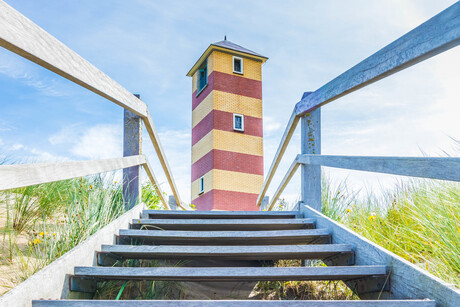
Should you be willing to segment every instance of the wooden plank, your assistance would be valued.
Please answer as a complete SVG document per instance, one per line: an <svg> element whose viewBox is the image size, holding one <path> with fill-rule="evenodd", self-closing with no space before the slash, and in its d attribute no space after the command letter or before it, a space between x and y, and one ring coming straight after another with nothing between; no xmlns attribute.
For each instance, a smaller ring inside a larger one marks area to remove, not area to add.
<svg viewBox="0 0 460 307"><path fill-rule="evenodd" d="M0 165L0 191L5 190L33 185L40 184L86 176L112 171L146 163L146 158L142 155L134 156L121 158L97 160L85 161L78 161L54 163L48 163L5 165Z"/></svg>
<svg viewBox="0 0 460 307"><path fill-rule="evenodd" d="M315 218L318 227L326 228L331 231L334 244L350 244L354 246L355 252L355 261L357 265L386 265L391 266L390 280L391 290L391 299L420 299L427 298L436 300L439 306L460 306L460 290L454 286L446 283L413 264L370 241L342 225L325 216L321 213L307 206L301 205L300 208L305 217ZM361 298L366 299L366 297Z"/></svg>
<svg viewBox="0 0 460 307"><path fill-rule="evenodd" d="M329 242L329 233L327 229L284 230L258 231L175 231L167 230L163 231L159 230L130 230L120 229L118 241L122 244L130 244L129 240L132 239L139 243L146 244L183 245L258 245L271 244L275 245L308 244L320 244Z"/></svg>
<svg viewBox="0 0 460 307"><path fill-rule="evenodd" d="M316 109L302 117L301 122L301 154L313 154L317 155L321 154L321 109ZM321 166L317 165L311 165L303 164L301 168L301 199L305 205L306 204L321 212Z"/></svg>
<svg viewBox="0 0 460 307"><path fill-rule="evenodd" d="M364 171L425 178L460 181L460 158L416 157L383 157L361 156L340 156L318 155L298 155L298 162L313 165L321 165L329 167L340 168Z"/></svg>
<svg viewBox="0 0 460 307"><path fill-rule="evenodd" d="M169 204L167 202L165 198L165 194L164 194L154 173L147 159L143 165L143 167L153 186L162 203L166 210L170 210Z"/></svg>
<svg viewBox="0 0 460 307"><path fill-rule="evenodd" d="M274 245L252 246L176 246L172 245L168 246L156 246L116 245L104 245L100 248L102 253L112 254L120 257L132 259L195 259L204 258L211 259L240 260L267 260L290 259L324 259L333 256L347 254L350 258L353 253L352 246L345 244L327 244L321 245Z"/></svg>
<svg viewBox="0 0 460 307"><path fill-rule="evenodd" d="M174 211L152 210L145 210L142 214L143 218L150 218L173 219L184 219L188 218L195 219L276 219L295 218L299 215L299 211L268 211L264 212L260 211L184 211Z"/></svg>
<svg viewBox="0 0 460 307"><path fill-rule="evenodd" d="M37 25L17 11L3 1L0 1L0 46L5 48L47 69L52 71L73 82L105 98L138 115L143 116L147 115L147 106L140 100L93 65Z"/></svg>
<svg viewBox="0 0 460 307"><path fill-rule="evenodd" d="M92 306L103 307L117 306L122 307L145 307L149 306L164 307L174 307L178 306L185 307L235 307L258 306L303 307L307 306L312 307L366 307L370 306L389 307L435 307L437 302L430 300L347 300L278 300L217 300L159 300L120 300L116 301L112 300L35 300L31 303L33 307L57 306L80 307Z"/></svg>
<svg viewBox="0 0 460 307"><path fill-rule="evenodd" d="M275 173L284 154L297 125L300 118L296 116L295 109L290 118L283 135L278 148L266 177L262 188L257 200L257 206L261 206L262 201L273 178L274 174Z"/></svg>
<svg viewBox="0 0 460 307"><path fill-rule="evenodd" d="M141 118L137 115L126 109L124 111L123 140L123 156L133 156L141 154L141 150L142 138L141 134L142 130L142 125ZM140 166L139 165L123 169L123 199L125 206L128 210L137 204L140 200L141 193L140 178ZM135 97L139 98L141 97L137 96Z"/></svg>
<svg viewBox="0 0 460 307"><path fill-rule="evenodd" d="M295 107L295 111L297 115L305 114L317 108L368 85L434 56L460 44L460 2L457 2L451 6L372 55L334 79L300 101Z"/></svg>
<svg viewBox="0 0 460 307"><path fill-rule="evenodd" d="M161 144L157 132L150 114L147 109L147 115L143 118L144 124L149 135L151 141L157 154L157 156L164 171L170 187L178 205L180 207L185 210L190 209L185 207L181 201L178 191L167 160L165 155Z"/></svg>
<svg viewBox="0 0 460 307"><path fill-rule="evenodd" d="M269 211L271 211L282 193L287 185L290 181L297 170L300 164L297 161L295 158L291 165L276 191L273 196L267 209Z"/></svg>
<svg viewBox="0 0 460 307"><path fill-rule="evenodd" d="M301 229L314 228L314 219L133 219L130 229L164 230L238 230L242 231L257 230L278 230Z"/></svg>
<svg viewBox="0 0 460 307"><path fill-rule="evenodd" d="M346 266L324 267L200 267L199 269L191 267L77 267L74 268L74 277L93 277L99 279L122 280L132 279L137 280L157 280L180 281L266 281L319 280L344 280L369 277L384 276L387 274L387 267L382 265L375 266Z"/></svg>

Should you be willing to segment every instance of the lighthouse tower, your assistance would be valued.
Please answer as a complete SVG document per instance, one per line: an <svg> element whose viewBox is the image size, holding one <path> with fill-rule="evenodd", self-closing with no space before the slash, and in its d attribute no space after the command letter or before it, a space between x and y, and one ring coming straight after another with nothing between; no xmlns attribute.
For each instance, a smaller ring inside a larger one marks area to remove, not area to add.
<svg viewBox="0 0 460 307"><path fill-rule="evenodd" d="M225 39L209 46L186 75L192 77L192 145L191 196L192 202L198 210L257 210L256 201L264 180L263 163L262 74L262 65L268 58L229 41Z"/></svg>

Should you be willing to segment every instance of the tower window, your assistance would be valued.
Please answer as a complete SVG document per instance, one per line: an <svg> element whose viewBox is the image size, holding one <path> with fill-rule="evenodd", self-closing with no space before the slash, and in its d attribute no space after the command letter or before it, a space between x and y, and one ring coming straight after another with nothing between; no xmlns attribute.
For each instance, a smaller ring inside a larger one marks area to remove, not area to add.
<svg viewBox="0 0 460 307"><path fill-rule="evenodd" d="M204 176L202 176L201 178L200 176L199 183L199 194L200 194L204 193Z"/></svg>
<svg viewBox="0 0 460 307"><path fill-rule="evenodd" d="M243 60L242 58L233 56L233 72L236 73L243 74Z"/></svg>
<svg viewBox="0 0 460 307"><path fill-rule="evenodd" d="M197 95L206 87L207 83L207 59L203 64L198 70L197 75Z"/></svg>
<svg viewBox="0 0 460 307"><path fill-rule="evenodd" d="M239 114L233 114L233 129L237 131L244 131L244 116Z"/></svg>

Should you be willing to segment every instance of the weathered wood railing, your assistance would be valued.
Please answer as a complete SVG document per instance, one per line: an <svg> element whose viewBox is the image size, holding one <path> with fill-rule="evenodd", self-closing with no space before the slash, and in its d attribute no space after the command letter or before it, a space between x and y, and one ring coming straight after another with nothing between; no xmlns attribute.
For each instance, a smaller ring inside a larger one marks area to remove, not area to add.
<svg viewBox="0 0 460 307"><path fill-rule="evenodd" d="M10 165L0 166L0 190L72 178L120 169L124 168L124 197L127 207L132 207L139 198L139 165L143 166L165 207L169 208L152 170L145 156L140 156L141 130L141 119L144 124L165 174L177 204L182 207L182 203L151 116L146 104L119 84L44 30L4 2L0 0L0 46L5 48L99 95L108 100L117 104L125 109L124 124L124 158L93 161L56 163L52 164Z"/></svg>
<svg viewBox="0 0 460 307"><path fill-rule="evenodd" d="M321 155L321 107L328 103L379 80L418 63L454 47L460 45L460 1L448 8L385 47L334 79L314 92L306 92L295 106L284 133L256 203L260 206L270 184L300 119L301 121L301 154L295 159L271 200L267 210L271 210L297 169L301 165L301 200L303 204L311 207L321 213L321 166L400 175L456 181L460 181L460 158L414 158L392 157L359 157L329 156Z"/></svg>

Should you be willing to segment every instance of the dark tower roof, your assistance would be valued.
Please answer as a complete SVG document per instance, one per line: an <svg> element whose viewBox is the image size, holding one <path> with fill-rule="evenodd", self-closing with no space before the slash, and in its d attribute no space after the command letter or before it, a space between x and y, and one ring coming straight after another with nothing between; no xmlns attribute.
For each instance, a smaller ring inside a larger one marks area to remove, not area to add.
<svg viewBox="0 0 460 307"><path fill-rule="evenodd" d="M222 40L224 41L217 42L210 45L221 47L228 49L237 51L253 55L260 57L266 58L266 57L253 51L243 47L239 45L234 43L227 40Z"/></svg>
<svg viewBox="0 0 460 307"><path fill-rule="evenodd" d="M233 51L233 53L239 54L241 56L245 56L262 62L263 63L269 58L236 44L225 39L224 40L211 44L200 57L187 74L187 76L192 76L193 74L198 68L206 59L213 50L218 50L225 51L225 49Z"/></svg>

